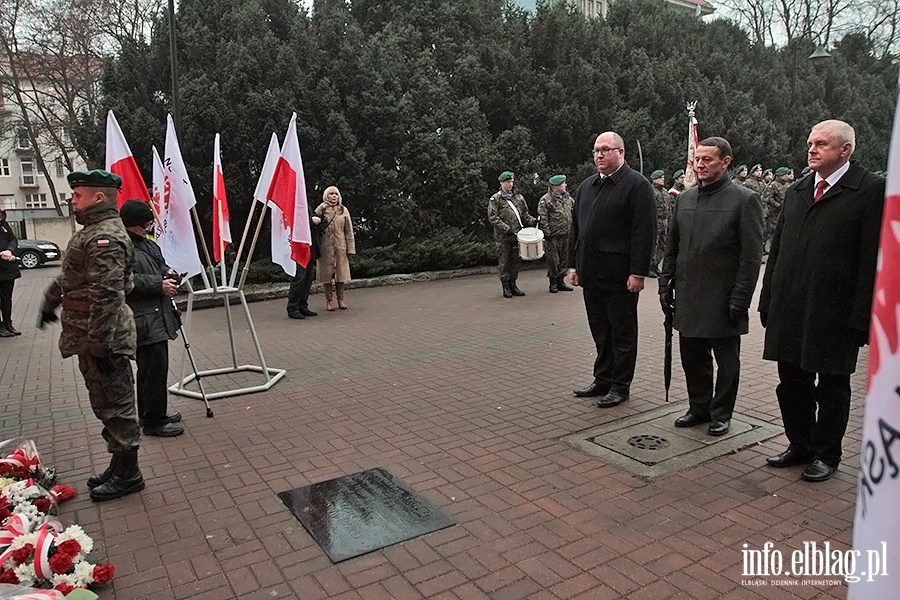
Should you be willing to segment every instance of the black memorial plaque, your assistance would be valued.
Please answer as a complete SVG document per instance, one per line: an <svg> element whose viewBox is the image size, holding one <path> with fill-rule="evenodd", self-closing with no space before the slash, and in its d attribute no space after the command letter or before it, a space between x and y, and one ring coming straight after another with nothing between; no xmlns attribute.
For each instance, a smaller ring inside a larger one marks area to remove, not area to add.
<svg viewBox="0 0 900 600"><path fill-rule="evenodd" d="M331 561L335 563L451 526L455 522L384 469L378 468L278 493L280 498L326 553Z"/></svg>

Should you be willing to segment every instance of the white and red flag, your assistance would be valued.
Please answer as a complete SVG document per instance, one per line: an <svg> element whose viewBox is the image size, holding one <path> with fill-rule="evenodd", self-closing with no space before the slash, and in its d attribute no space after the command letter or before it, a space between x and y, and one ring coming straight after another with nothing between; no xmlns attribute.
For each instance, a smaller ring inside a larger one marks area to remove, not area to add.
<svg viewBox="0 0 900 600"><path fill-rule="evenodd" d="M162 193L162 202L167 207L166 224L164 235L164 243L159 245L164 249L164 256L168 265L180 273L186 273L189 278L202 272L202 266L196 241L190 212L196 203L195 197L181 153L172 117L168 115L163 167L164 175L164 183Z"/></svg>
<svg viewBox="0 0 900 600"><path fill-rule="evenodd" d="M121 177L123 182L117 197L117 203L119 207L128 199L138 199L146 202L150 202L150 194L131 151L112 110L107 114L106 139L106 170Z"/></svg>
<svg viewBox="0 0 900 600"><path fill-rule="evenodd" d="M152 160L153 164L152 177L152 189L151 202L156 215L154 235L157 244L159 245L165 257L166 252L162 245L165 241L165 234L168 218L168 204L169 196L165 192L165 170L161 159L155 146L152 146Z"/></svg>
<svg viewBox="0 0 900 600"><path fill-rule="evenodd" d="M214 260L217 264L223 259L225 246L232 242L229 213L222 166L220 148L220 134L215 134L214 151L213 186L213 244Z"/></svg>
<svg viewBox="0 0 900 600"><path fill-rule="evenodd" d="M270 223L271 239L271 250L272 262L281 266L287 275L295 276L296 264L291 258L290 229L286 228L284 215L279 207L273 203L267 202L267 196L281 153L276 134L272 133L266 156L254 194L256 199L270 207L271 211Z"/></svg>
<svg viewBox="0 0 900 600"><path fill-rule="evenodd" d="M269 189L266 195L281 211L283 229L289 232L290 257L292 261L304 267L308 265L311 255L311 234L305 180L296 127L296 113L293 113ZM273 233L273 261L275 252L275 241ZM293 275L296 270L292 269L288 274ZM286 271L285 265L279 262Z"/></svg>
<svg viewBox="0 0 900 600"><path fill-rule="evenodd" d="M900 104L897 104L890 151L885 207L881 233L879 259L874 292L871 326L867 400L864 423L853 544L856 561L855 577L859 577L858 581L851 580L848 597L852 600L895 600L898 596L897 576L900 572L900 441Z"/></svg>
<svg viewBox="0 0 900 600"><path fill-rule="evenodd" d="M684 184L685 188L689 188L697 183L696 173L693 167L693 163L695 150L698 145L698 129L697 131L698 122L695 117L694 108L696 104L695 102L688 105L689 122L687 158L685 169L685 175Z"/></svg>

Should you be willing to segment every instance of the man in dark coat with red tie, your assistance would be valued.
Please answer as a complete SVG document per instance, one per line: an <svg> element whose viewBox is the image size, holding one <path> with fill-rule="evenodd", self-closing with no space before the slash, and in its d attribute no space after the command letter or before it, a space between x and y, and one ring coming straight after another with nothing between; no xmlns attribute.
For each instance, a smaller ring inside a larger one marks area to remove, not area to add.
<svg viewBox="0 0 900 600"><path fill-rule="evenodd" d="M814 125L808 139L808 163L813 173L787 188L765 271L759 309L762 325L767 328L763 358L778 362L779 383L776 391L789 444L788 450L766 460L771 467L806 465L802 475L808 481L824 481L832 476L842 457L841 445L848 421L851 397L850 376L855 371L859 349L867 344L885 193L885 180L849 158L855 147L855 131L843 121L830 120Z"/></svg>

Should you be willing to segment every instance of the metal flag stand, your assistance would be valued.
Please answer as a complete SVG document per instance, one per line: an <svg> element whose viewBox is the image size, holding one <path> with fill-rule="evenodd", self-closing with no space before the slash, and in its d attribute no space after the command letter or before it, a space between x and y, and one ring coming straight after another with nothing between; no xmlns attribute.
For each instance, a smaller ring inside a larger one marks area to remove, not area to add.
<svg viewBox="0 0 900 600"><path fill-rule="evenodd" d="M201 272L204 289L195 292L188 282L188 300L183 335L186 335L190 325L195 298L223 297L231 352L231 365L227 367L198 371L192 355L190 355L192 372L186 374L185 355L182 356L181 379L168 388L171 393L206 401L221 398L266 391L285 376L287 370L267 367L243 289L249 265L261 228L266 209L263 209L245 260L244 270L237 286L235 286L235 279L244 245L255 211L257 201L254 199L248 216L229 281L224 258L219 263L219 275L221 283L217 282L217 274L209 255L195 207L191 209L195 229L199 235L209 274L205 270ZM231 307L231 298L234 294L238 296L254 345L259 364L238 364ZM253 372L262 374L261 384L206 393L200 381L203 377L232 374L240 372ZM195 380L198 382L199 392L184 387Z"/></svg>

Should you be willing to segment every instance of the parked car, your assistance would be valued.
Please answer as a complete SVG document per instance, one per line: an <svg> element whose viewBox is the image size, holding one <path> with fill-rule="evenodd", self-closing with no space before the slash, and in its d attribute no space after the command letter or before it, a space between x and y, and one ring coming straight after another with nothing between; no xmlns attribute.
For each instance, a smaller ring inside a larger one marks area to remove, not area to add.
<svg viewBox="0 0 900 600"><path fill-rule="evenodd" d="M30 269L35 268L49 261L61 260L61 254L59 246L51 241L43 240L19 239L16 254L19 263L23 268Z"/></svg>

